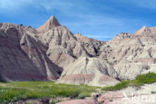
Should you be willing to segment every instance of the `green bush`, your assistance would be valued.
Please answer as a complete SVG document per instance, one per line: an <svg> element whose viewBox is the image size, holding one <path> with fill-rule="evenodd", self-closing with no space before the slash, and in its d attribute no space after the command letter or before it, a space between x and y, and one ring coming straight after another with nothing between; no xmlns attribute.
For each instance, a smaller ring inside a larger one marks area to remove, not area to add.
<svg viewBox="0 0 156 104"><path fill-rule="evenodd" d="M156 73L150 72L150 73L137 76L136 80L140 83L144 84L148 84L156 82Z"/></svg>

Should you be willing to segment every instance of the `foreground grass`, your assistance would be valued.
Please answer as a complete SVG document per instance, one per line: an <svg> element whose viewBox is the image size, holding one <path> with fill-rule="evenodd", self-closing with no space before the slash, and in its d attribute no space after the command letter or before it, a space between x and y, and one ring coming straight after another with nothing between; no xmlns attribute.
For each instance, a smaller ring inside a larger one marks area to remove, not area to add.
<svg viewBox="0 0 156 104"><path fill-rule="evenodd" d="M0 103L5 103L12 102L20 100L33 99L53 98L60 97L80 98L81 98L89 96L93 92L95 92L96 87L90 87L86 85L79 85L81 86L75 85L59 84L55 84L52 82L11 82L7 83L1 82L0 85Z"/></svg>
<svg viewBox="0 0 156 104"><path fill-rule="evenodd" d="M11 82L3 83L5 82L0 82L0 104L2 103L6 103L13 102L20 100L32 99L36 99L53 98L62 97L79 98L83 98L88 97L90 96L92 92L96 92L96 88L98 87L93 87L85 85L74 85L60 84L56 84L52 82L45 82L33 81L31 82ZM156 73L150 73L146 74L140 75L135 79L137 80L130 80L124 81L124 80L120 83L114 86L111 86L102 88L103 90L108 91L112 91L119 90L125 88L129 86L133 86L137 87L141 86L145 84L150 84L156 82Z"/></svg>
<svg viewBox="0 0 156 104"><path fill-rule="evenodd" d="M124 81L126 80L120 81L122 82L114 86L104 87L103 90L107 91L111 91L120 90L129 86L140 87L138 86L143 86L145 84L150 84L156 82L156 73L153 73L151 72L147 74L144 74L137 76L138 77L134 80L130 80Z"/></svg>

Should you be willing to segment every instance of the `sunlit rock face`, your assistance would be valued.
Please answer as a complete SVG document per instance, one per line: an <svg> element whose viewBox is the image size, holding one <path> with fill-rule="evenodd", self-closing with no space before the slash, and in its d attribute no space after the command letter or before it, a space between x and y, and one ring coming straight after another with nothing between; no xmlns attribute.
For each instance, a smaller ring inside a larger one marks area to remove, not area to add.
<svg viewBox="0 0 156 104"><path fill-rule="evenodd" d="M119 81L114 78L117 78L117 74L113 68L104 60L102 60L98 58L91 58L85 57L81 57L74 62L65 67L65 68L58 82L73 84L85 84L97 86L106 85L114 85L118 83Z"/></svg>
<svg viewBox="0 0 156 104"><path fill-rule="evenodd" d="M127 33L122 33L111 40L112 41L107 42L107 44L111 50L106 56L104 52L103 51L100 57L102 58L107 57L107 60L112 63L114 68L117 72L119 76L117 76L121 79L133 79L138 75L142 73L146 73L150 71L152 72L156 72L155 67L156 69L156 53L155 55L156 49L156 28L154 27L149 27L151 28L146 27L142 27L141 29L136 32L132 35L131 35Z"/></svg>
<svg viewBox="0 0 156 104"><path fill-rule="evenodd" d="M37 27L37 31L42 32L46 32L55 27L60 26L62 26L60 24L54 16L51 16L47 22L43 25L38 28Z"/></svg>

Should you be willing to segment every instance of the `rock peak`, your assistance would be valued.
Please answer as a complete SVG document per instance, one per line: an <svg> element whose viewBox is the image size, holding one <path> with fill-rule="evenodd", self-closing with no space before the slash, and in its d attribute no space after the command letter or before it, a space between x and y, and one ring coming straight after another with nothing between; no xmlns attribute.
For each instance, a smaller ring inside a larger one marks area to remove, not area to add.
<svg viewBox="0 0 156 104"><path fill-rule="evenodd" d="M134 35L146 35L144 34L150 31L150 29L148 27L144 26L143 27L134 33Z"/></svg>
<svg viewBox="0 0 156 104"><path fill-rule="evenodd" d="M60 26L60 24L56 18L55 16L51 16L47 22L50 22L52 24L50 25Z"/></svg>
<svg viewBox="0 0 156 104"><path fill-rule="evenodd" d="M139 30L145 31L149 28L145 26L144 26Z"/></svg>
<svg viewBox="0 0 156 104"><path fill-rule="evenodd" d="M46 23L44 24L38 28L37 27L37 31L41 32L45 32L55 27L60 26L61 26L57 19L56 20L55 16L51 16L48 20L49 21L44 22Z"/></svg>

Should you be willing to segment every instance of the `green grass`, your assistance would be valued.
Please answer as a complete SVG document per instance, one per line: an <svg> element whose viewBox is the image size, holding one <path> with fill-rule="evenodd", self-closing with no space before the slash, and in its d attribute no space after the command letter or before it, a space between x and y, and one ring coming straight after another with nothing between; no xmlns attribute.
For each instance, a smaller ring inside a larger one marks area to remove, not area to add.
<svg viewBox="0 0 156 104"><path fill-rule="evenodd" d="M98 87L92 87L85 85L76 85L60 84L56 84L53 82L48 82L32 81L28 81L30 82L24 81L26 82L10 82L4 83L6 82L0 82L0 104L2 103L6 103L13 102L20 100L33 99L38 99L51 98L64 97L77 98L82 99L90 96L92 92L96 92L96 88ZM149 74L145 74L137 76L136 80L129 80L125 81L125 80L122 81L116 85L102 88L103 90L108 91L112 91L119 90L125 88L129 86L133 86L137 87L141 86L145 84L148 84L156 82L156 73L147 73ZM153 93L152 91L151 93Z"/></svg>
<svg viewBox="0 0 156 104"><path fill-rule="evenodd" d="M145 84L150 84L156 82L156 73L150 72L150 73L139 75L137 76L135 80L128 80L126 81L124 80L114 86L112 86L101 88L106 91L111 91L120 90L129 86L132 86L137 87L141 86Z"/></svg>
<svg viewBox="0 0 156 104"><path fill-rule="evenodd" d="M1 82L0 85L0 103L5 103L12 102L20 100L33 99L53 98L60 97L80 98L87 97L88 95L89 97L92 92L95 92L96 87L90 87L86 85L79 85L81 86L75 85L59 84L55 84L52 82L41 82L37 81L35 82L13 82L5 83Z"/></svg>
<svg viewBox="0 0 156 104"><path fill-rule="evenodd" d="M103 90L108 91L113 91L122 89L128 87L129 83L129 81L123 81L125 80L122 81L114 86L110 86L102 88Z"/></svg>

